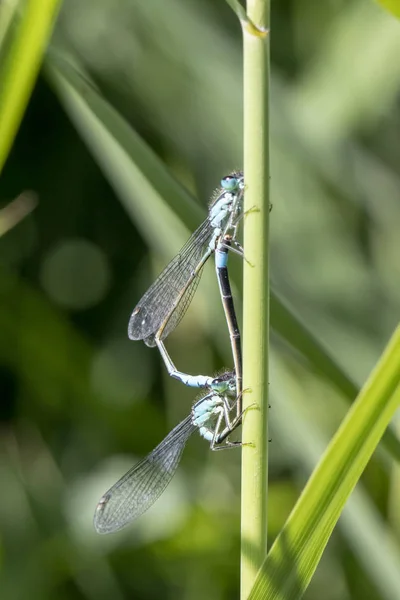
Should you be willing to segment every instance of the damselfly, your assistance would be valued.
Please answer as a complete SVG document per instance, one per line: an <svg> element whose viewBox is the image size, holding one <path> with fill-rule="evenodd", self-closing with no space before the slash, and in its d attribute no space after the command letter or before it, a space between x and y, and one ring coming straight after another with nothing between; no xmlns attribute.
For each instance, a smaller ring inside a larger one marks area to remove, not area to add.
<svg viewBox="0 0 400 600"><path fill-rule="evenodd" d="M235 381L233 373L229 372L216 379L215 388L193 405L190 415L174 428L158 446L128 472L102 496L96 508L94 518L94 527L98 533L109 533L119 530L145 512L158 498L169 484L179 464L183 450L190 436L197 430L201 436L209 442L213 451L240 445L240 442L230 442L228 437L241 421L241 414L231 418L231 413L236 405Z"/></svg>
<svg viewBox="0 0 400 600"><path fill-rule="evenodd" d="M215 252L215 262L217 278L222 302L228 327L234 364L235 374L235 383L237 399L237 415L241 414L242 410L242 365L241 342L240 332L237 320L230 283L227 265L228 261L228 251L232 242L231 236L226 235L224 238L224 245Z"/></svg>
<svg viewBox="0 0 400 600"><path fill-rule="evenodd" d="M191 301L199 282L203 266L212 254L227 249L236 244L237 227L243 211L243 196L244 184L243 173L239 171L232 173L221 180L221 186L216 192L210 205L208 217L192 235L176 257L171 261L144 295L133 311L128 326L128 334L131 340L143 340L149 346L157 345L170 375L188 385L194 387L212 387L213 377L200 375L192 376L178 371L171 359L162 341L171 333L181 320ZM242 255L240 248L237 252ZM226 264L221 268L226 268Z"/></svg>

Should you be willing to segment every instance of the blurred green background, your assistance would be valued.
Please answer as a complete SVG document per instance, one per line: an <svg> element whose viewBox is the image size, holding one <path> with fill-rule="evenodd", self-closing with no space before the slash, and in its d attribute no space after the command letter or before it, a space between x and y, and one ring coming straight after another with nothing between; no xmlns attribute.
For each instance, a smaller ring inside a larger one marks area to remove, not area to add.
<svg viewBox="0 0 400 600"><path fill-rule="evenodd" d="M238 598L239 556L240 451L211 453L203 440L193 436L174 481L151 510L126 530L108 537L95 535L91 518L100 495L138 459L148 453L188 411L197 393L169 379L156 351L127 338L127 322L135 303L205 215L208 199L222 176L242 165L242 63L240 27L226 3L209 0L68 0L62 8L44 65L0 183L1 207L25 189L35 190L39 202L34 212L0 239L0 593L2 600L24 599L227 598ZM271 212L271 267L273 288L358 386L369 373L398 320L400 301L400 24L368 0L287 0L272 3ZM400 471L386 452L376 454L346 508L305 598L334 600L400 598ZM269 530L271 542L283 524L312 469L349 405L298 350L295 330L284 339L273 332L271 372ZM211 374L230 364L229 344L210 263L191 307L167 345L178 368L191 373ZM105 110L83 104L96 90L153 151L179 185L177 196L163 197L158 188L161 167L150 167L142 178L144 150L136 141L129 153L121 145L122 133L110 125ZM231 256L237 303L240 312L240 259ZM192 203L184 188L199 200Z"/></svg>

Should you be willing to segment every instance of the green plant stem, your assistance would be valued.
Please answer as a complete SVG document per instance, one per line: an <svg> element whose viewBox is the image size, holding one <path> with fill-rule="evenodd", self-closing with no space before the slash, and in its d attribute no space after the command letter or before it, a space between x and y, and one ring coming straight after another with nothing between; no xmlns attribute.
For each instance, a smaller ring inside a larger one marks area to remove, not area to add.
<svg viewBox="0 0 400 600"><path fill-rule="evenodd" d="M21 15L2 75L2 83L0 89L0 173L4 165L18 129L37 77L44 51L60 4L60 0L28 0L21 11Z"/></svg>
<svg viewBox="0 0 400 600"><path fill-rule="evenodd" d="M244 268L243 345L244 389L243 405L250 408L243 417L243 441L252 445L243 446L242 459L241 574L241 599L247 598L266 554L267 544L267 499L268 449L267 434L268 388L269 293L268 281L269 193L269 124L268 120L269 70L269 36L264 33L268 29L269 0L249 0L247 4L248 18L260 29L257 34L243 24L244 70L244 151L245 197L244 240L245 255Z"/></svg>

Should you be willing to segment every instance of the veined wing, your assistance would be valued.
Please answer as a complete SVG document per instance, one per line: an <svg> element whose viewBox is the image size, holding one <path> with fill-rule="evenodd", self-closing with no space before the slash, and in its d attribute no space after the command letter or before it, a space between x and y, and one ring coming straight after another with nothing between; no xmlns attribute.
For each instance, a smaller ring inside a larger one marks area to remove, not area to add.
<svg viewBox="0 0 400 600"><path fill-rule="evenodd" d="M175 308L172 310L167 322L160 337L164 339L175 329L185 314L193 298L201 278L204 264L203 264L190 283L182 294ZM154 334L143 341L149 346L155 346L154 338Z"/></svg>
<svg viewBox="0 0 400 600"><path fill-rule="evenodd" d="M109 533L117 531L146 511L158 498L169 484L178 466L184 448L189 437L197 428L192 422L192 418L190 414L186 419L176 426L156 448L130 470L102 496L96 508L94 518L94 527L98 533Z"/></svg>
<svg viewBox="0 0 400 600"><path fill-rule="evenodd" d="M179 322L187 308L199 282L201 271L195 274L196 269L207 249L214 230L207 218L192 235L182 249L171 261L144 295L135 308L131 315L128 327L128 338L135 340L144 339L147 345L154 346L154 336L168 317L170 318L162 337L166 337ZM176 303L182 290L188 286L182 295L182 299Z"/></svg>

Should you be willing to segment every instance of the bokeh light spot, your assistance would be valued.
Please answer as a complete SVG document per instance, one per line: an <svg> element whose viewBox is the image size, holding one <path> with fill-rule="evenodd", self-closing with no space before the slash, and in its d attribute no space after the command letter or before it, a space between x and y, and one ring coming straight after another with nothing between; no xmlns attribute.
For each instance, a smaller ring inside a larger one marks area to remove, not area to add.
<svg viewBox="0 0 400 600"><path fill-rule="evenodd" d="M133 344L127 339L115 339L109 341L96 355L92 364L91 375L92 385L99 399L115 408L125 409L134 401L142 400L147 395L152 383L152 372L151 365L147 359L147 355L138 344Z"/></svg>
<svg viewBox="0 0 400 600"><path fill-rule="evenodd" d="M85 309L93 306L100 302L108 291L111 279L111 273L107 257L98 246L86 240L77 238L63 241L49 251L43 262L40 275L42 286L50 297L59 304L70 309L79 310Z"/></svg>

